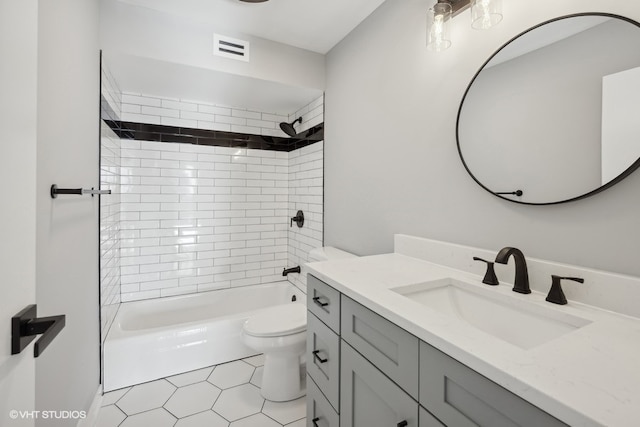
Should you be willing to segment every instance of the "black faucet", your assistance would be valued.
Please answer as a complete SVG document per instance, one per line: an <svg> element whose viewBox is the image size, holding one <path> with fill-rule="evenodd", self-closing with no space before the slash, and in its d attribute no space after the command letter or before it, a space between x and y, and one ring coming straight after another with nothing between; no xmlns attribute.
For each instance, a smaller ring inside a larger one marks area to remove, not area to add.
<svg viewBox="0 0 640 427"><path fill-rule="evenodd" d="M487 267L485 275L482 282L488 285L493 285L491 286L499 285L499 281L495 273L494 266L494 262L490 262L478 257L473 257L473 261L480 261L486 263Z"/></svg>
<svg viewBox="0 0 640 427"><path fill-rule="evenodd" d="M519 249L511 247L504 247L496 256L495 262L503 264L507 264L509 257L513 256L515 263L515 278L513 291L524 294L529 294L531 291L529 286L528 273L526 262L524 255Z"/></svg>
<svg viewBox="0 0 640 427"><path fill-rule="evenodd" d="M546 301L561 305L567 305L567 300L561 286L561 280L571 280L580 283L584 283L584 279L576 277L563 277L555 275L552 275L552 285L547 297L546 296Z"/></svg>
<svg viewBox="0 0 640 427"><path fill-rule="evenodd" d="M291 268L287 269L283 269L282 276L286 276L290 273L300 273L301 271L301 267L299 266L298 266Z"/></svg>

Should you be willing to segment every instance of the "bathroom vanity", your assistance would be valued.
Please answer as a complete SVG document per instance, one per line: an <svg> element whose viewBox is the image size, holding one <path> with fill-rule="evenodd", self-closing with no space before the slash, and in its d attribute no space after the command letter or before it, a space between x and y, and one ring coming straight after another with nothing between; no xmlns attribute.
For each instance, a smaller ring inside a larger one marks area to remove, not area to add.
<svg viewBox="0 0 640 427"><path fill-rule="evenodd" d="M640 347L640 321L635 313L620 314L574 301L602 298L601 287L606 282L610 291L640 292L640 280L634 278L529 259L533 294L525 295L512 293L513 264L496 268L501 285L493 287L481 284L483 267L473 262L471 254L491 257L488 251L404 236L396 236L396 253L345 260L309 264L307 296L308 315L307 364L308 409L307 420L309 426L421 426L614 426L634 425L640 417L640 375L635 357ZM570 304L560 306L544 301L551 280L540 280L549 272L585 276L585 287L578 293L569 282L565 285ZM616 304L603 298L603 304ZM623 305L618 311L628 311Z"/></svg>

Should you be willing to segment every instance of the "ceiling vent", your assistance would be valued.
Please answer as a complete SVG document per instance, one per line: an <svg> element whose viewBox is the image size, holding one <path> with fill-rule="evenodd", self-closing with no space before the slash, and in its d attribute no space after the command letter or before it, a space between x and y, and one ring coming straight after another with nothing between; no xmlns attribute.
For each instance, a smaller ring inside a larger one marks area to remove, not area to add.
<svg viewBox="0 0 640 427"><path fill-rule="evenodd" d="M222 57L244 61L249 62L250 52L250 42L218 34L214 34L214 55L222 56Z"/></svg>

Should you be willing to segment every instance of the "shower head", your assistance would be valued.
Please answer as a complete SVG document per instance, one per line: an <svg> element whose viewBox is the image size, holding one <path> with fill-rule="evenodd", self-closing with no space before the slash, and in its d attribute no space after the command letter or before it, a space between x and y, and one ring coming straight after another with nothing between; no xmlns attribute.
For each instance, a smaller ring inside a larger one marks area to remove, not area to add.
<svg viewBox="0 0 640 427"><path fill-rule="evenodd" d="M302 117L296 118L293 122L289 123L284 122L280 123L280 128L288 135L292 137L296 137L297 133L293 125L297 122L302 124Z"/></svg>

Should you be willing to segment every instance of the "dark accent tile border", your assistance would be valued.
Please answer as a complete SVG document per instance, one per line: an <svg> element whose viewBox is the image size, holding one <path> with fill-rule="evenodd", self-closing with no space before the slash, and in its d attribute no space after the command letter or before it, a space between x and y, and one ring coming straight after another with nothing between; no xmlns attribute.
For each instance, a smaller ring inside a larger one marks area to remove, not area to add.
<svg viewBox="0 0 640 427"><path fill-rule="evenodd" d="M278 151L289 152L307 146L324 139L324 122L301 133L295 137L288 138L284 137L276 137L199 129L119 121L103 117L106 123L121 139L128 139L163 142L186 143L197 145L203 145Z"/></svg>

